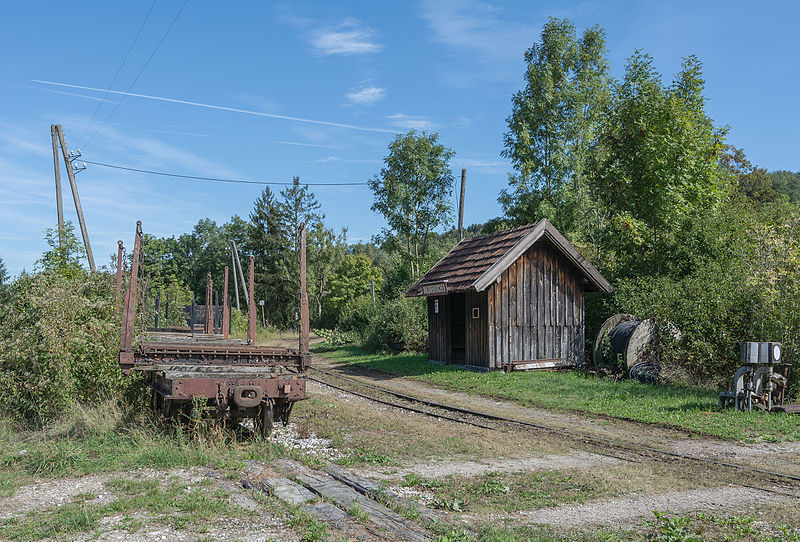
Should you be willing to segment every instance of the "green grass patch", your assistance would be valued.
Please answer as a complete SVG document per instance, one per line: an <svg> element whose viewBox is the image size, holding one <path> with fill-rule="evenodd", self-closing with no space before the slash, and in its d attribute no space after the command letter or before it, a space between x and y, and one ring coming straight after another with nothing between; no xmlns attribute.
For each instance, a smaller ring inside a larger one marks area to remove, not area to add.
<svg viewBox="0 0 800 542"><path fill-rule="evenodd" d="M244 459L258 459L263 461L290 454L285 448L267 440L255 439L238 440L230 433L219 438L190 438L182 431L168 428L155 422L147 414L128 419L117 412L105 412L103 407L91 410L83 410L40 431L15 430L12 424L6 420L0 420L0 496L11 496L17 488L36 479L56 478L127 471L140 468L163 469L197 466L210 466L228 474L238 472L244 465Z"/></svg>
<svg viewBox="0 0 800 542"><path fill-rule="evenodd" d="M671 385L644 384L630 380L618 381L573 371L552 372L482 373L449 366L429 363L425 355L409 354L374 354L357 347L325 348L320 354L335 362L360 366L392 374L414 378L446 389L512 401L527 406L579 412L650 423L666 424L720 437L749 441L800 441L800 417L778 413L742 412L718 407L717 391Z"/></svg>

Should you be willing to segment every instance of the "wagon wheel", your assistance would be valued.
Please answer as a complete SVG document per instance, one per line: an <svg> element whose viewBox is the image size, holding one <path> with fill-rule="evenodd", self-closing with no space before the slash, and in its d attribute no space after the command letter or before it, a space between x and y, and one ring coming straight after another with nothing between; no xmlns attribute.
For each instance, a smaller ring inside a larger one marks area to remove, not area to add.
<svg viewBox="0 0 800 542"><path fill-rule="evenodd" d="M268 438L273 428L273 409L271 401L263 401L260 405L258 413L254 419L254 429L256 434L260 434L262 438Z"/></svg>

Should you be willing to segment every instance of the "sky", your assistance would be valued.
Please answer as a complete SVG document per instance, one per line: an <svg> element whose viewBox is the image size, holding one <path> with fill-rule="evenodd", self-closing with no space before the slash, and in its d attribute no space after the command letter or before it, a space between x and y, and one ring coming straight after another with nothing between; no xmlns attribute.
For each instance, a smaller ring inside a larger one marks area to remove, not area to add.
<svg viewBox="0 0 800 542"><path fill-rule="evenodd" d="M611 2L559 1L481 2L466 0L399 2L215 2L200 0L144 0L124 2L15 2L4 6L4 27L0 37L0 256L12 276L32 268L45 249L44 231L57 223L50 124L62 124L69 150L80 150L85 161L186 175L284 183L296 176L312 186L330 227L347 229L349 242L367 241L386 225L371 209L372 195L367 186L335 183L363 183L379 172L391 140L408 129L438 131L440 142L457 152L450 164L456 178L467 168L465 224L481 223L502 213L496 199L512 169L501 154L512 95L523 86L523 52L537 41L547 17L569 17L579 32L597 23L605 29L612 75L621 77L627 59L637 48L649 52L667 84L686 55L696 54L704 64L708 113L718 125L731 127L727 142L743 149L753 163L768 169L800 170L798 146L800 58L795 32L800 15L800 3L786 1L762 2ZM88 164L76 179L97 266L108 265L118 238L131 245L136 220L142 220L144 231L159 236L179 236L207 216L221 224L236 214L246 219L263 185L217 183L157 176ZM78 225L63 162L61 168L65 218Z"/></svg>

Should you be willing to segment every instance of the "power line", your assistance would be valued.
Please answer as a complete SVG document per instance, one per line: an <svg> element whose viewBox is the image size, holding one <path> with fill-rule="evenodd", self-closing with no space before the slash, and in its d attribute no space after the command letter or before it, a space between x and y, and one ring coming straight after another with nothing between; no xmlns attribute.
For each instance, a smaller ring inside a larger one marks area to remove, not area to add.
<svg viewBox="0 0 800 542"><path fill-rule="evenodd" d="M144 27L147 22L152 11L156 4L157 0L154 0L150 7L135 36L129 46L126 53L113 78L102 98L102 99L98 104L88 124L85 126L83 131L78 139L81 142L89 129L94 122L97 114L100 110L108 94L108 90L112 88L116 81L132 50L141 34Z"/></svg>
<svg viewBox="0 0 800 542"><path fill-rule="evenodd" d="M84 160L84 163L104 167L133 172L192 180L197 180L211 182L236 183L241 184L268 185L283 185L290 186L294 184L293 182L258 181L241 179L206 177L149 170L130 167ZM313 186L365 186L369 183L363 182L319 183L313 183L301 182L300 185Z"/></svg>
<svg viewBox="0 0 800 542"><path fill-rule="evenodd" d="M164 41L188 3L190 0L185 0L179 11L177 13L146 61L134 79L128 87L126 92L130 92L130 91L136 83ZM88 146L90 142L94 139L105 125L115 113L124 100L126 96L124 93L111 112L86 143L85 146ZM111 93L111 88L106 91Z"/></svg>

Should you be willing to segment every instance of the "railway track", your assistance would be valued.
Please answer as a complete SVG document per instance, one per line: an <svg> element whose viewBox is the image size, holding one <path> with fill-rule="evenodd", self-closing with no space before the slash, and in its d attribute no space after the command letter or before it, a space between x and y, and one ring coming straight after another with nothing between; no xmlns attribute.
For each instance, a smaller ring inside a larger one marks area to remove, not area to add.
<svg viewBox="0 0 800 542"><path fill-rule="evenodd" d="M689 464L705 466L723 481L737 486L764 491L778 495L800 498L800 476L688 454L632 443L522 420L497 415L433 401L401 393L356 379L311 366L311 370L316 376L308 375L308 379L333 389L384 405L439 419L447 420L493 431L512 432L522 429L555 435L589 448L598 453L626 461L660 460L676 464ZM730 475L747 479L750 483L744 483L738 479L730 479Z"/></svg>

